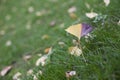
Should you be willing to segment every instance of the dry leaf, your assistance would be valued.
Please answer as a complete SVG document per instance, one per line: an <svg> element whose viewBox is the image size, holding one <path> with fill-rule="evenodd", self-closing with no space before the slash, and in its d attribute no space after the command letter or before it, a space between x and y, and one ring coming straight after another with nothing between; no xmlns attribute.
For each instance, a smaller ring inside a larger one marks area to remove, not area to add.
<svg viewBox="0 0 120 80"><path fill-rule="evenodd" d="M45 39L49 39L50 37L50 36L46 34L42 36L43 41Z"/></svg>
<svg viewBox="0 0 120 80"><path fill-rule="evenodd" d="M65 43L61 41L62 42L58 42L59 45L63 47L65 44Z"/></svg>
<svg viewBox="0 0 120 80"><path fill-rule="evenodd" d="M44 55L37 60L36 62L36 66L40 66L39 65L43 66L50 60L50 56L52 53L52 48L49 48L48 52L49 50L48 54Z"/></svg>
<svg viewBox="0 0 120 80"><path fill-rule="evenodd" d="M76 71L67 71L66 73L66 77L69 78L76 75Z"/></svg>
<svg viewBox="0 0 120 80"><path fill-rule="evenodd" d="M23 75L19 72L18 72L13 76L13 80L20 80L20 76Z"/></svg>
<svg viewBox="0 0 120 80"><path fill-rule="evenodd" d="M36 61L36 66L39 66L41 64L43 66L44 66L48 57L49 56L45 55L43 56Z"/></svg>
<svg viewBox="0 0 120 80"><path fill-rule="evenodd" d="M33 77L33 80L38 80L37 76L35 74Z"/></svg>
<svg viewBox="0 0 120 80"><path fill-rule="evenodd" d="M10 66L8 66L2 69L2 71L0 73L1 76L5 76L12 68L11 64Z"/></svg>
<svg viewBox="0 0 120 80"><path fill-rule="evenodd" d="M68 9L68 13L73 13L77 11L76 7L74 6Z"/></svg>
<svg viewBox="0 0 120 80"><path fill-rule="evenodd" d="M13 76L13 80L21 80L20 77L22 74L19 72L18 72Z"/></svg>
<svg viewBox="0 0 120 80"><path fill-rule="evenodd" d="M78 25L73 25L66 29L67 32L75 36L80 39L81 35L82 34L80 34L82 30L80 29L82 29L81 24L76 24Z"/></svg>
<svg viewBox="0 0 120 80"><path fill-rule="evenodd" d="M78 16L74 13L70 13L69 15L72 19L76 19L77 17Z"/></svg>
<svg viewBox="0 0 120 80"><path fill-rule="evenodd" d="M75 36L79 39L83 36L87 35L87 34L93 30L92 26L88 24L84 23L80 24L73 25L67 28L66 31L71 34Z"/></svg>
<svg viewBox="0 0 120 80"><path fill-rule="evenodd" d="M105 6L108 6L110 4L110 0L104 0Z"/></svg>
<svg viewBox="0 0 120 80"><path fill-rule="evenodd" d="M46 48L44 51L44 53L47 53L48 54L51 49L51 46L50 48Z"/></svg>
<svg viewBox="0 0 120 80"><path fill-rule="evenodd" d="M29 55L26 55L24 57L23 55L23 59L26 61L28 60L33 56Z"/></svg>
<svg viewBox="0 0 120 80"><path fill-rule="evenodd" d="M69 49L68 49L71 55L80 56L82 54L82 50L80 49L76 46L74 47L69 47Z"/></svg>
<svg viewBox="0 0 120 80"><path fill-rule="evenodd" d="M27 72L27 75L32 75L33 73L33 69L29 69Z"/></svg>
<svg viewBox="0 0 120 80"><path fill-rule="evenodd" d="M86 13L86 16L91 19L97 16L98 14L94 12L89 12L91 13Z"/></svg>

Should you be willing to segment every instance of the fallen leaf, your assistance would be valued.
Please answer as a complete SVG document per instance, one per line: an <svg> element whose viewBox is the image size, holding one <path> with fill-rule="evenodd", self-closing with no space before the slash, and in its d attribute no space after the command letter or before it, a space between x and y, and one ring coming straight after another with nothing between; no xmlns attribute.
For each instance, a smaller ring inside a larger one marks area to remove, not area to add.
<svg viewBox="0 0 120 80"><path fill-rule="evenodd" d="M27 72L27 75L32 75L33 73L33 69L29 69Z"/></svg>
<svg viewBox="0 0 120 80"><path fill-rule="evenodd" d="M46 34L42 36L43 41L45 39L49 39L50 37L50 36Z"/></svg>
<svg viewBox="0 0 120 80"><path fill-rule="evenodd" d="M4 68L0 71L0 75L3 76L5 76L12 68L11 64L10 66L8 66Z"/></svg>
<svg viewBox="0 0 120 80"><path fill-rule="evenodd" d="M110 0L104 0L105 6L108 6L110 4Z"/></svg>
<svg viewBox="0 0 120 80"><path fill-rule="evenodd" d="M76 19L77 17L78 16L74 13L70 13L69 15L72 19Z"/></svg>
<svg viewBox="0 0 120 80"><path fill-rule="evenodd" d="M68 13L73 13L77 11L76 7L74 6L68 9Z"/></svg>
<svg viewBox="0 0 120 80"><path fill-rule="evenodd" d="M48 57L49 56L45 55L41 57L36 61L36 66L37 66L41 65L44 66Z"/></svg>
<svg viewBox="0 0 120 80"><path fill-rule="evenodd" d="M82 54L82 50L76 46L74 47L69 47L68 49L71 55L80 56Z"/></svg>
<svg viewBox="0 0 120 80"><path fill-rule="evenodd" d="M73 25L69 27L64 31L66 31L71 34L75 36L79 39L83 36L87 35L88 33L92 31L92 29L93 29L91 25L84 23L80 24Z"/></svg>
<svg viewBox="0 0 120 80"><path fill-rule="evenodd" d="M49 48L49 50L48 54L41 56L36 62L36 66L42 65L40 66L45 66L45 64L47 64L50 60L50 56L52 53L52 48Z"/></svg>
<svg viewBox="0 0 120 80"><path fill-rule="evenodd" d="M65 43L61 41L57 43L59 44L59 45L63 47L65 44Z"/></svg>
<svg viewBox="0 0 120 80"><path fill-rule="evenodd" d="M117 24L120 26L120 19Z"/></svg>
<svg viewBox="0 0 120 80"><path fill-rule="evenodd" d="M23 55L23 59L26 61L28 60L33 56L29 55L26 55L24 57Z"/></svg>
<svg viewBox="0 0 120 80"><path fill-rule="evenodd" d="M69 78L76 75L76 71L68 71L65 73L67 78Z"/></svg>
<svg viewBox="0 0 120 80"><path fill-rule="evenodd" d="M9 39L6 43L6 46L11 46L12 44L12 43Z"/></svg>
<svg viewBox="0 0 120 80"><path fill-rule="evenodd" d="M53 21L51 21L50 24L51 27L55 26L56 22L55 20Z"/></svg>
<svg viewBox="0 0 120 80"><path fill-rule="evenodd" d="M38 79L36 75L33 75L33 80L38 80Z"/></svg>
<svg viewBox="0 0 120 80"><path fill-rule="evenodd" d="M48 54L51 49L51 46L50 48L46 48L44 51L44 53L47 53Z"/></svg>
<svg viewBox="0 0 120 80"><path fill-rule="evenodd" d="M20 77L22 74L19 72L18 72L13 76L13 80L21 80Z"/></svg>
<svg viewBox="0 0 120 80"><path fill-rule="evenodd" d="M86 13L86 16L91 19L97 16L98 14L94 12L89 12L91 13Z"/></svg>

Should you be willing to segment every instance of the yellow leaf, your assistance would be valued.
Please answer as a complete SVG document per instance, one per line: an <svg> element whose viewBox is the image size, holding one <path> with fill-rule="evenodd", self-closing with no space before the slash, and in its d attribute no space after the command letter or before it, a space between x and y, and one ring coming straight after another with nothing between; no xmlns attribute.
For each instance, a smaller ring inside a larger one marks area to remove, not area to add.
<svg viewBox="0 0 120 80"><path fill-rule="evenodd" d="M81 36L82 26L81 24L79 24L71 26L64 31L66 31L71 34L75 36L80 39Z"/></svg>

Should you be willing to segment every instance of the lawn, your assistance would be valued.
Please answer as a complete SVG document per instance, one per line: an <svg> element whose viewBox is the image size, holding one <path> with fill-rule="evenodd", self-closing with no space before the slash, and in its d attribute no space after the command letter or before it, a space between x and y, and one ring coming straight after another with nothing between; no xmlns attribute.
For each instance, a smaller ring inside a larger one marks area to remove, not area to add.
<svg viewBox="0 0 120 80"><path fill-rule="evenodd" d="M0 80L13 80L13 76L18 72L21 73L20 80L38 80L34 79L34 75L40 80L67 80L65 72L70 71L76 71L76 75L71 77L70 76L70 80L120 80L120 4L120 0L110 0L110 3L107 7L103 1L104 0L0 0L0 71L7 66L12 65L12 69L4 76L0 76ZM74 43L77 38L65 32L65 29L74 24L78 24L79 23L86 23L91 24L95 29L91 32L92 38L88 38L82 37L80 41L83 48L83 52L84 56L77 56L71 55L67 48L75 45ZM52 53L49 57L49 60L45 66L35 66L36 62L40 57L40 55L47 55L47 50L52 46ZM101 17L90 19L85 14L92 11L98 13ZM76 11L71 15L68 11L71 7L76 7ZM31 57L28 61L22 58L29 54ZM29 70L33 70L32 76L27 74ZM43 74L37 74L39 70ZM85 57L86 61L85 63L84 57Z"/></svg>

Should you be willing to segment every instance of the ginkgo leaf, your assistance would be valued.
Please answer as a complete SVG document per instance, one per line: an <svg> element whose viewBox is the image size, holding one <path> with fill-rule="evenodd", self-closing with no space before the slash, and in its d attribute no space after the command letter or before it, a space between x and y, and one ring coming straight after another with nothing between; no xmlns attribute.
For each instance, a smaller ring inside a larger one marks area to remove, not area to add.
<svg viewBox="0 0 120 80"><path fill-rule="evenodd" d="M67 32L75 36L79 39L83 36L87 35L88 33L92 31L92 29L93 29L91 25L84 23L80 24L73 25L71 26L66 29Z"/></svg>
<svg viewBox="0 0 120 80"><path fill-rule="evenodd" d="M81 34L80 34L82 30L82 25L80 24L76 24L78 25L73 25L66 29L67 32L75 36L80 39Z"/></svg>

